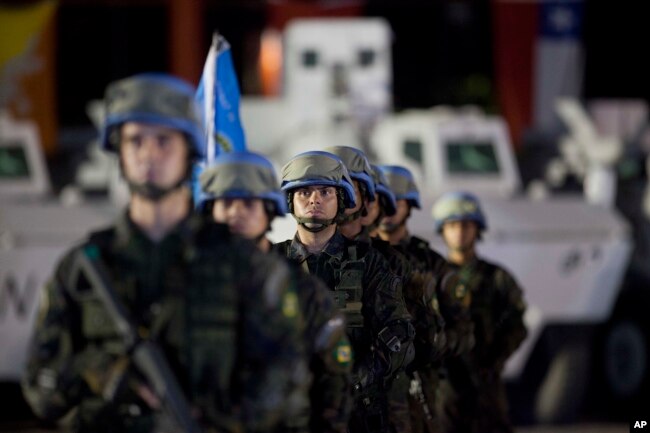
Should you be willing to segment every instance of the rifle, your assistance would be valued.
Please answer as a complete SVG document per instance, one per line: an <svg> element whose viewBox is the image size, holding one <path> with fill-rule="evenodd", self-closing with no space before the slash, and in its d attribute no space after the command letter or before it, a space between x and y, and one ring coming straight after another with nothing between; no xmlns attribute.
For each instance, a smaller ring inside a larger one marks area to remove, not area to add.
<svg viewBox="0 0 650 433"><path fill-rule="evenodd" d="M411 385L409 392L410 395L417 399L418 403L421 405L423 413L427 422L430 422L433 418L433 416L422 387L422 381L420 376L418 372L414 371L412 374L412 378Z"/></svg>
<svg viewBox="0 0 650 433"><path fill-rule="evenodd" d="M174 375L157 345L151 341L140 338L134 325L130 319L128 313L112 285L110 275L101 259L99 249L94 245L87 245L76 254L76 268L88 281L93 292L102 303L107 313L112 320L118 333L123 340L134 364L145 377L163 406L163 413L173 425L171 430L189 433L200 433L200 427L191 415L190 407Z"/></svg>

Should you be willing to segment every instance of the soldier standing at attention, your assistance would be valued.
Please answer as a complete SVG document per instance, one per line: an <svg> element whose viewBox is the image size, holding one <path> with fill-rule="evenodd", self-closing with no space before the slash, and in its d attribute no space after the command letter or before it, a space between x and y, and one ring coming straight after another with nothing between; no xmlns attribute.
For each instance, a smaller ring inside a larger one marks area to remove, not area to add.
<svg viewBox="0 0 650 433"><path fill-rule="evenodd" d="M311 414L293 416L278 430L284 432L345 433L349 417L351 400L351 347L345 332L345 321L329 290L321 281L307 273L294 263L290 262L292 266L292 276L296 279L298 301L305 320L305 340L310 358L310 367L313 377L313 383L310 392ZM201 210L210 214L218 222L228 224L231 231L255 242L262 251L270 252L271 244L266 235L275 216L285 216L287 208L286 196L280 189L272 164L263 156L248 152L222 154L205 170L200 179L202 190L206 197Z"/></svg>
<svg viewBox="0 0 650 433"><path fill-rule="evenodd" d="M401 295L401 279L392 273L385 258L366 244L350 241L337 232L337 225L347 210L355 208L356 200L353 183L343 162L332 153L313 151L297 155L282 168L282 188L288 195L289 209L298 223L297 236L274 247L324 281L334 295L347 320L347 333L352 345L354 357L353 371L354 403L348 431L352 433L390 432L387 401L387 387L396 373L413 358L413 333L410 318Z"/></svg>
<svg viewBox="0 0 650 433"><path fill-rule="evenodd" d="M463 286L458 284L458 276L449 267L445 259L430 248L428 242L410 234L407 227L407 222L414 208L420 209L420 196L411 172L402 166L380 166L389 187L396 197L396 212L383 218L379 226L378 231L380 237L406 256L413 269L414 279L422 281L420 285L413 283L405 293L409 308L416 321L416 358L409 371L412 377L410 406L413 431L434 433L440 431L440 420L438 416L440 401L439 395L440 375L444 373L444 358L452 357L467 351L473 344L472 325L469 314L469 297Z"/></svg>
<svg viewBox="0 0 650 433"><path fill-rule="evenodd" d="M471 297L470 312L474 324L475 344L473 349L448 363L449 386L443 386L444 431L450 433L509 433L514 432L509 420L505 390L501 380L501 375L505 362L525 338L527 334L523 319L526 307L521 290L512 276L504 268L477 257L475 245L488 226L477 197L465 192L446 193L436 201L432 212L436 230L442 237L448 249L448 259L452 267L458 270L460 277Z"/></svg>
<svg viewBox="0 0 650 433"><path fill-rule="evenodd" d="M44 291L23 385L25 397L38 416L53 421L75 408L75 430L81 432L134 432L195 431L259 432L274 431L286 410L287 398L308 379L299 312L283 309L292 283L286 265L278 258L260 253L249 242L232 237L227 227L192 214L189 180L192 162L205 153L200 113L194 101L194 88L180 79L162 74L141 74L112 83L106 90L106 119L101 140L104 149L118 153L123 175L130 187L130 204L114 226L92 234L82 245L67 252ZM169 424L172 402L187 401L190 424L199 428ZM171 372L164 384L151 383L152 371L161 372L160 364L165 364ZM160 357L142 360L144 344L159 348ZM116 318L118 309L137 332L129 334ZM169 391L171 382L178 383L179 395L162 394Z"/></svg>

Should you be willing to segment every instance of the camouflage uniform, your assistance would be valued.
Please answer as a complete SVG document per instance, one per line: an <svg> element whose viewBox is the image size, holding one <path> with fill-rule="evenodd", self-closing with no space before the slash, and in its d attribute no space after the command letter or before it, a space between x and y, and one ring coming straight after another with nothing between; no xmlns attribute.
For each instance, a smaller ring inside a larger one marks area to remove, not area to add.
<svg viewBox="0 0 650 433"><path fill-rule="evenodd" d="M114 227L92 235L87 243L97 245L111 274L114 287L144 336L158 343L192 404L201 412L200 422L207 428L222 431L270 431L284 410L285 400L298 384L303 386L307 376L299 330L300 321L287 268L280 260L256 252L252 245L232 238L226 226L203 222L199 217L187 219L158 243L153 242L125 215ZM147 432L154 428L156 415L132 389L140 374L130 364L115 330L100 301L89 293L82 280L70 281L70 268L76 249L60 262L53 279L46 287L23 385L25 394L36 414L47 419L55 419L77 406L77 430L92 432L126 431ZM108 371L123 364L125 379L112 397L107 396L104 384Z"/></svg>
<svg viewBox="0 0 650 433"><path fill-rule="evenodd" d="M433 334L434 324L428 329L429 339L416 346L416 359L413 370L417 372L421 383L423 396L412 395L411 403L413 428L415 432L427 431L432 432L440 432L440 396L441 376L445 376L445 365L447 360L466 352L474 345L473 326L469 313L469 294L458 281L458 276L453 272L444 258L430 248L427 242L414 236L408 236L395 248L411 258L414 268L418 270L423 279L430 281L425 287L434 286L433 290L428 290L424 292L427 297L419 304L414 304L421 312L419 316L427 316L423 306L431 306L432 313L428 313L429 322L437 325L437 329L440 333ZM426 330L417 329L422 335ZM421 401L426 400L426 409ZM418 387L414 381L412 386Z"/></svg>
<svg viewBox="0 0 650 433"><path fill-rule="evenodd" d="M458 276L451 272L445 259L430 248L428 242L414 236L407 235L393 248L405 256L411 270L411 283L406 285L405 294L409 311L413 315L416 325L416 359L409 370L412 376L410 399L411 419L414 432L440 432L439 406L441 402L439 396L440 376L444 374L444 358L451 357L468 350L473 343L472 325L469 315L469 298L464 290L458 289L459 283ZM419 192L411 173L403 167L395 166L380 166L387 185L394 192L396 200L406 200L411 208L420 208Z"/></svg>
<svg viewBox="0 0 650 433"><path fill-rule="evenodd" d="M335 303L331 293L318 278L309 275L292 263L294 277L297 281L297 290L301 311L305 319L305 340L310 358L310 368L313 378L310 394L311 412L308 431L312 433L345 432L348 424L352 402L352 386L351 382L352 360L352 350L345 329L345 320Z"/></svg>
<svg viewBox="0 0 650 433"><path fill-rule="evenodd" d="M172 430L166 410L159 410L151 389L161 390L162 405L172 400L162 397L172 381L178 382L204 431L273 431L290 403L298 402L309 383L302 337L303 328L293 281L283 260L261 254L248 242L231 237L227 226L214 224L199 216L182 218L155 242L131 218L128 210L111 228L91 234L90 239L64 256L44 290L22 387L27 400L37 415L53 421L75 408L75 430L85 432L140 432ZM201 116L194 100L194 87L166 74L142 74L112 83L106 91L106 120L102 131L101 146L113 152L123 145L122 126L128 121L136 130L144 123L158 135L133 136L148 149L161 145L167 127L182 133L189 148L186 174L170 187L126 177L133 195L141 200L130 204L154 208L162 200L190 199L186 186L191 172L189 163L205 154ZM154 363L142 363L142 346L137 339L161 349L160 359L169 365L171 379L162 384L145 379L156 369ZM111 293L134 326L119 326L110 303L102 294ZM133 162L134 153L123 153L119 155Z"/></svg>
<svg viewBox="0 0 650 433"><path fill-rule="evenodd" d="M377 174L361 150L346 146L333 146L325 149L341 158L348 170L352 179L357 181L360 192L370 203L378 199L380 204L387 205L390 201L391 193L382 187ZM411 425L408 404L408 397L410 380L403 370L395 373L387 387L388 411L389 424L394 431L405 433L411 433ZM390 244L377 238L371 239L369 228L359 225L362 231L351 240L364 243L370 248L378 251L389 263L391 271L401 278L403 282L403 297L412 279L408 263L403 256L392 248ZM366 211L364 203L356 212L346 216L340 221L339 225L358 220ZM408 300L404 299L405 303L410 313Z"/></svg>
<svg viewBox="0 0 650 433"><path fill-rule="evenodd" d="M387 258L394 272L404 276L404 288L403 293L407 309L412 317L415 330L414 346L415 350L415 357L413 361L407 368L407 374L402 375L402 380L400 384L405 392L403 403L399 409L408 420L408 427L403 427L408 431L418 432L422 430L422 424L426 422L431 424L433 415L432 396L427 397L428 389L424 388L420 378L413 379L413 373L434 362L438 361L442 355L445 348L444 320L439 310L435 285L436 280L431 272L426 272L418 268L411 257L398 247L393 247L389 243L378 238L371 238L372 245ZM364 232L358 240L362 241L366 236Z"/></svg>
<svg viewBox="0 0 650 433"><path fill-rule="evenodd" d="M527 332L523 320L525 308L522 291L510 274L498 266L477 258L474 262L457 269L466 283L471 297L471 315L475 330L476 343L473 350L460 356L457 362L450 363L448 367L450 387L445 387L445 432L506 433L513 431L508 418L505 390L501 381L501 373L506 360L516 349L526 336Z"/></svg>
<svg viewBox="0 0 650 433"><path fill-rule="evenodd" d="M354 355L353 376L357 391L349 432L369 432L388 431L388 421L386 391L392 379L409 357L410 343L413 337L409 322L410 317L404 306L400 288L400 279L391 273L388 264L380 254L366 245L347 240L337 232L320 254L310 254L297 237L274 246L279 251L309 269L311 274L319 277L336 294L337 302L347 317L348 331ZM389 341L386 337L395 335L403 344L394 354L386 345ZM361 303L360 310L354 306ZM385 333L379 338L381 330Z"/></svg>
<svg viewBox="0 0 650 433"><path fill-rule="evenodd" d="M457 273L461 284L455 289L469 294L471 319L474 325L475 346L471 350L450 361L447 366L449 379L442 386L443 400L442 415L444 431L448 433L509 433L513 431L508 418L507 400L501 378L501 373L507 359L525 339L527 331L522 318L526 308L522 291L512 276L499 266L475 257L471 261L461 266L449 264ZM478 236L487 228L487 223L477 198L471 194L463 192L452 192L444 195L435 203L432 212L437 232L442 233L444 224L453 221L470 221L476 224Z"/></svg>
<svg viewBox="0 0 650 433"><path fill-rule="evenodd" d="M293 414L279 427L277 431L345 433L351 408L351 347L345 332L345 320L335 303L329 289L320 281L283 256L277 255L289 264L292 277L295 281L300 310L305 320L304 339L309 356L313 381L310 391L310 408L303 408L302 413ZM237 152L219 156L201 175L202 201L198 207L208 209L213 200L238 198L264 200L269 226L275 216L283 216L286 212L286 197L279 187L272 164L263 156L250 152Z"/></svg>

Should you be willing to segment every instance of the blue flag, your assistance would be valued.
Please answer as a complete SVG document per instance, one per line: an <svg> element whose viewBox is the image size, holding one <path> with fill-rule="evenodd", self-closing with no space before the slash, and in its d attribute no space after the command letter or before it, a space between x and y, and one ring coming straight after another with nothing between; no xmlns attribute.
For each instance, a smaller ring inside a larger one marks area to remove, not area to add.
<svg viewBox="0 0 650 433"><path fill-rule="evenodd" d="M230 46L224 37L215 33L206 61L202 75L196 94L196 100L203 109L206 132L207 149L205 162L209 165L220 152L245 151L246 147L244 132L241 124L239 107L240 101L240 91L232 60Z"/></svg>

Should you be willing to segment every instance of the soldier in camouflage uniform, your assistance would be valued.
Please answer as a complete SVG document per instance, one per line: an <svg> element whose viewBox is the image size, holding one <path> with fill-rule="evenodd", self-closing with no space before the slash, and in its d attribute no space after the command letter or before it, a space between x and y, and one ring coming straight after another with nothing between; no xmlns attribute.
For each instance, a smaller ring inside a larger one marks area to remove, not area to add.
<svg viewBox="0 0 650 433"><path fill-rule="evenodd" d="M299 304L306 321L305 339L310 355L310 368L314 379L310 392L311 415L290 417L291 425L284 425L280 431L344 433L348 424L351 402L351 347L345 332L345 321L329 290L321 281L305 272L293 262L289 261L292 265L292 275L297 282ZM261 251L270 252L271 244L266 235L275 217L285 215L287 207L285 194L281 191L273 167L269 161L260 155L247 152L223 154L200 176L201 188L206 197L201 209L211 214L217 222L227 223L232 231L256 242Z"/></svg>
<svg viewBox="0 0 650 433"><path fill-rule="evenodd" d="M294 239L275 245L281 252L296 261L313 275L320 277L334 294L338 305L346 316L348 333L354 352L353 381L355 389L353 410L348 430L352 432L390 432L386 390L397 372L413 358L413 329L401 295L401 279L392 273L385 258L366 244L350 241L337 232L337 222L344 216L345 210L354 208L356 204L353 183L342 161L331 153L315 151L298 155L282 168L282 189L288 193L289 209L298 223L298 230Z"/></svg>
<svg viewBox="0 0 650 433"><path fill-rule="evenodd" d="M507 359L526 337L527 332L522 318L526 307L521 290L512 276L501 267L481 259L476 255L475 244L487 227L486 220L476 197L468 193L460 192L444 194L435 204L432 211L436 229L442 236L448 249L448 258L453 268L457 269L471 298L471 314L474 325L476 344L471 351L462 355L448 365L449 381L443 388L444 400L444 431L451 433L509 433L513 431L508 418L505 390L501 381L501 373Z"/></svg>
<svg viewBox="0 0 650 433"><path fill-rule="evenodd" d="M96 251L95 261L104 265L107 285L138 330L139 337L158 346L192 408L188 411L205 432L274 431L286 410L287 398L308 379L299 312L286 309L292 283L287 266L278 258L260 253L249 242L232 237L227 227L191 214L191 195L188 184L192 161L204 154L203 130L192 86L165 74L141 74L115 82L106 91L107 118L100 141L105 149L118 152L123 174L131 189L129 207L114 226L92 234L82 245L65 255L43 293L40 311L22 385L27 400L37 415L53 421L75 408L75 430L82 432L167 432L172 426L162 423L166 400L152 391L161 388L146 381L147 372L137 368L127 341L123 338L96 283L77 264L80 251Z"/></svg>
<svg viewBox="0 0 650 433"><path fill-rule="evenodd" d="M338 225L339 232L348 239L363 243L382 254L389 263L391 270L403 280L404 293L412 282L413 273L405 256L395 250L386 242L378 238L371 237L368 225L369 209L375 210L380 199L372 167L362 151L353 147L343 146L332 146L324 150L339 157L343 162L348 170L354 186L357 203L355 207L347 210ZM411 427L408 403L408 397L410 380L403 370L396 372L387 389L389 410L389 422L394 430L403 433L411 433ZM405 304L412 316L409 299L405 299Z"/></svg>
<svg viewBox="0 0 650 433"><path fill-rule="evenodd" d="M443 359L455 356L468 350L473 343L472 325L469 315L469 297L459 284L457 274L450 271L444 258L430 248L426 241L409 234L406 224L413 208L420 208L420 196L412 175L406 168L398 166L381 166L380 168L396 198L396 213L383 218L378 229L379 235L396 249L408 257L413 270L415 282L405 294L409 302L411 312L420 326L416 326L416 359L410 371L413 379L411 385L411 413L414 432L440 432L438 412L440 401L439 394L440 375L444 373Z"/></svg>

